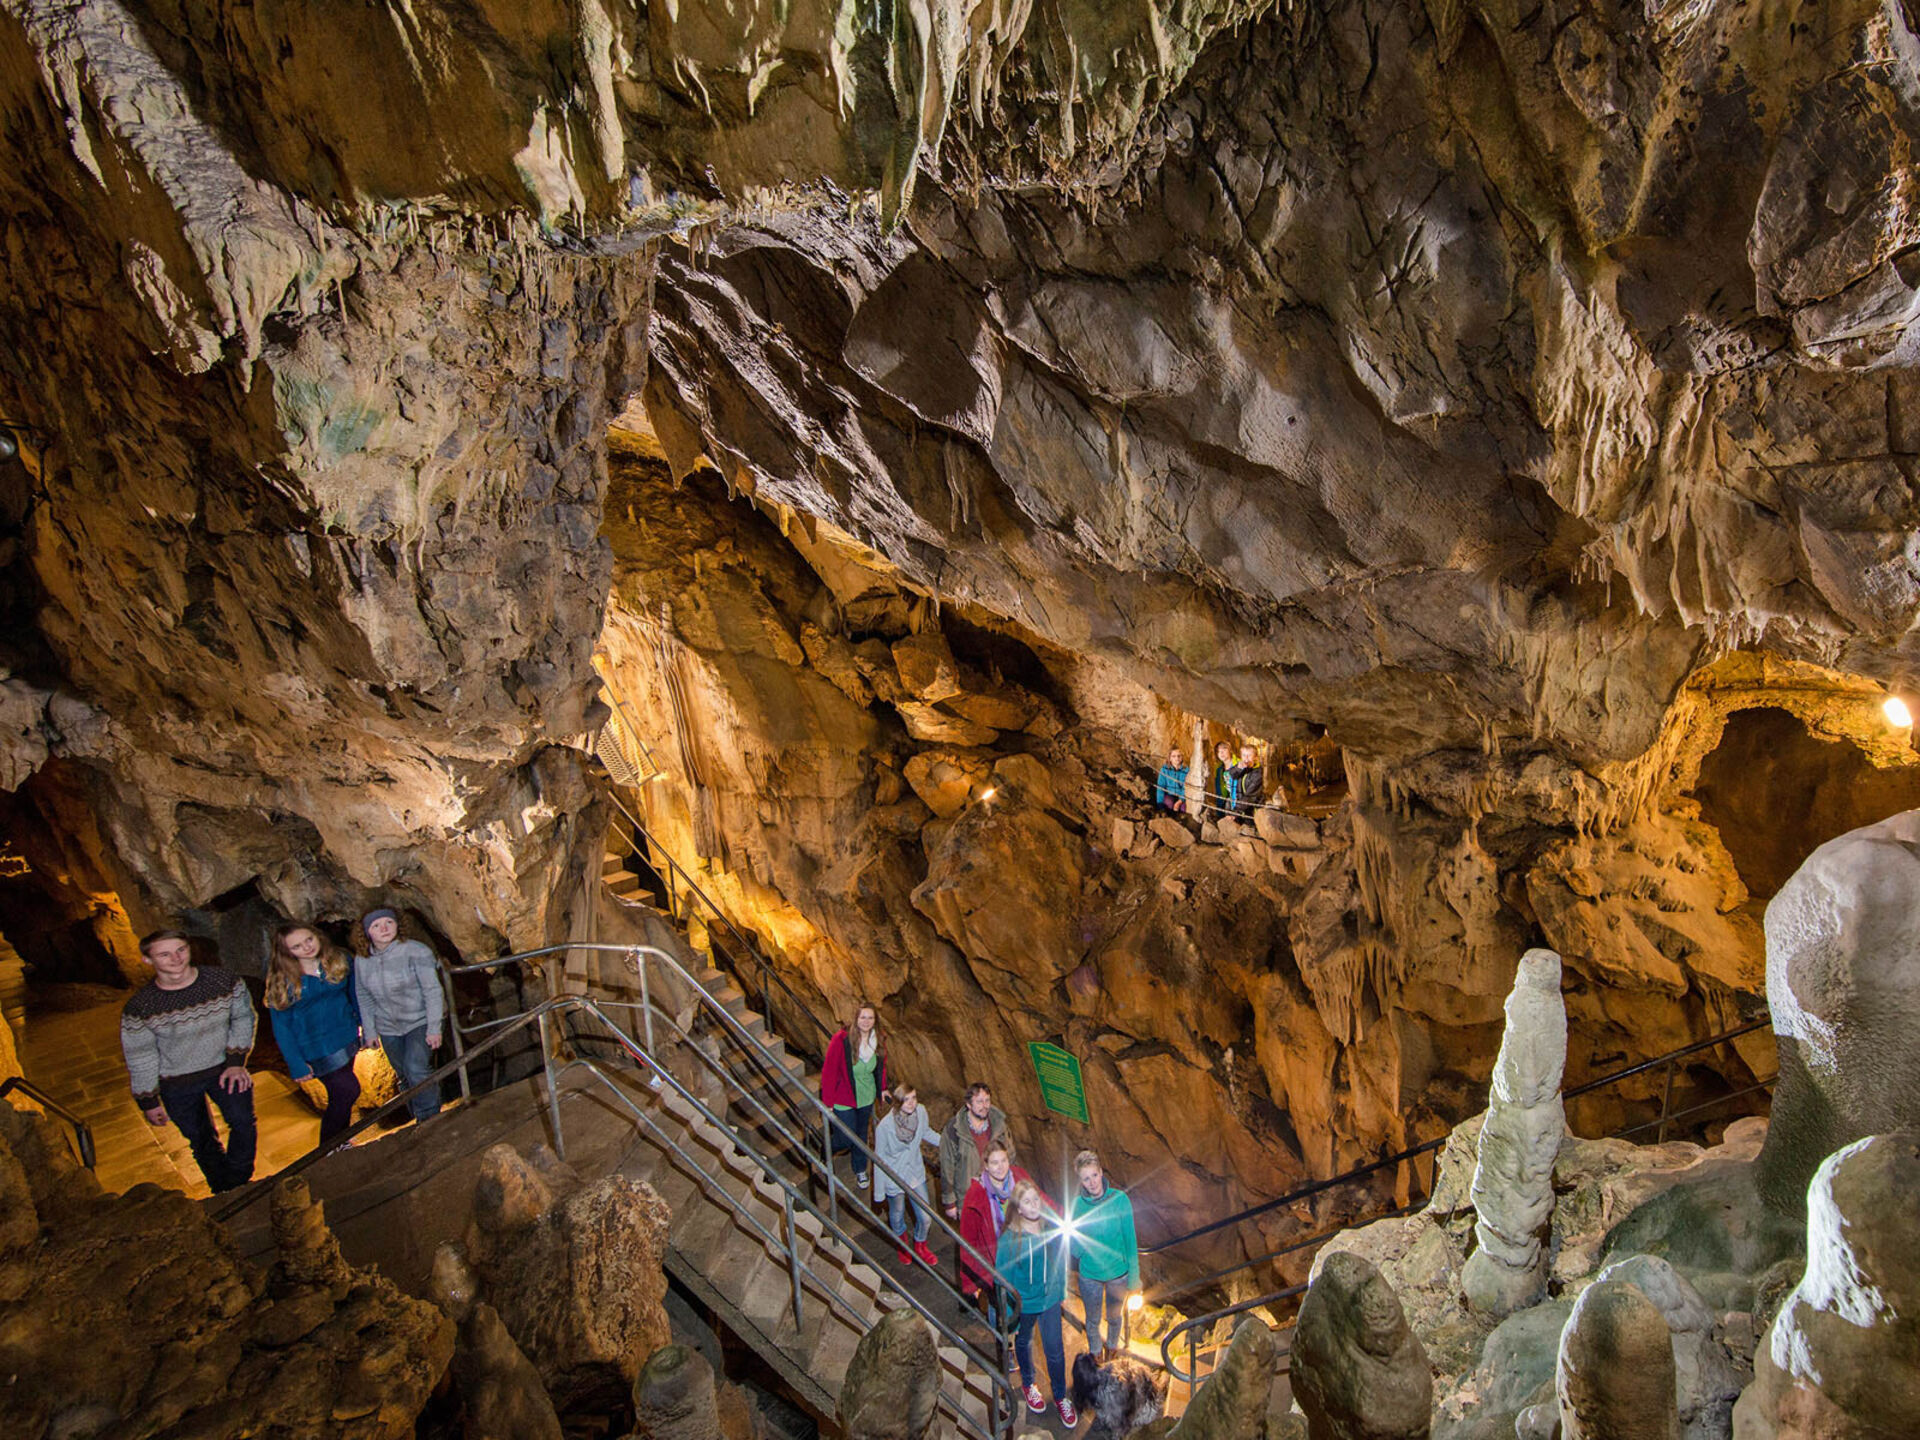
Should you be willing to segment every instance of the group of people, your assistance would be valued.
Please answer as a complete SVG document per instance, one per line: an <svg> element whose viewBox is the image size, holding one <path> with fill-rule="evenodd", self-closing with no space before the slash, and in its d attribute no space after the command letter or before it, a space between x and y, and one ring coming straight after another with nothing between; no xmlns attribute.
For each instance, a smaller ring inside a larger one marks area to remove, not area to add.
<svg viewBox="0 0 1920 1440"><path fill-rule="evenodd" d="M1197 757L1205 775L1201 804L1203 810L1216 814L1250 816L1265 800L1265 769L1252 743L1241 745L1237 764L1230 747L1225 741L1217 743L1215 761L1209 768L1203 757ZM1182 750L1175 746L1158 773L1155 784L1155 806L1180 814L1187 810L1186 789L1189 769Z"/></svg>
<svg viewBox="0 0 1920 1440"><path fill-rule="evenodd" d="M383 1048L405 1088L417 1087L431 1075L441 1038L444 1003L433 952L420 941L400 938L399 914L384 906L370 911L359 921L367 952L354 958L310 922L284 923L274 933L264 996L275 1038L294 1081L316 1077L327 1095L318 1137L323 1147L350 1127L360 1089L353 1062L361 1048ZM252 1179L258 1137L247 1062L257 1029L254 1007L244 981L220 964L196 964L188 934L167 928L144 937L139 945L155 976L128 1000L122 1011L121 1039L135 1101L152 1126L177 1125L211 1190L220 1194ZM417 1121L438 1113L438 1096L431 1086L410 1097L407 1108ZM229 1132L223 1146L212 1119L216 1107Z"/></svg>
<svg viewBox="0 0 1920 1440"><path fill-rule="evenodd" d="M927 1238L933 1221L925 1149L935 1149L944 1189L944 1209L966 1246L988 1263L1019 1302L1014 1347L1025 1401L1031 1413L1044 1413L1047 1405L1035 1382L1031 1337L1039 1332L1055 1406L1065 1426L1078 1424L1067 1386L1061 1311L1071 1268L1082 1303L1089 1348L1102 1363L1119 1352L1128 1300L1140 1287L1139 1251L1131 1202L1125 1192L1108 1185L1099 1155L1081 1150L1073 1164L1076 1183L1064 1212L1014 1159L1005 1116L985 1083L971 1083L953 1117L936 1133L913 1085L890 1082L876 1008L863 1004L829 1042L822 1071L821 1099L835 1117L831 1154L851 1151L856 1183L884 1202L902 1266L938 1264ZM961 1251L961 1293L984 1306L994 1324L999 1284L971 1255ZM884 1096L890 1109L872 1122L874 1106Z"/></svg>

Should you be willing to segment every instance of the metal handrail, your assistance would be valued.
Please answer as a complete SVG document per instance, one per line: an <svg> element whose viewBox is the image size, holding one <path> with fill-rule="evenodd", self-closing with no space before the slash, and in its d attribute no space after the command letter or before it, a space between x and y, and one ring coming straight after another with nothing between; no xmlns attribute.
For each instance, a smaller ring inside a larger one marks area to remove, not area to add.
<svg viewBox="0 0 1920 1440"><path fill-rule="evenodd" d="M91 1127L76 1114L58 1102L23 1076L15 1075L0 1083L0 1100L17 1089L65 1122L71 1128L79 1159L85 1168L94 1169L96 1162L96 1153Z"/></svg>
<svg viewBox="0 0 1920 1440"><path fill-rule="evenodd" d="M837 1199L840 1182L832 1164L833 1112L800 1081L671 955L653 946L587 942L568 942L447 968L454 974L489 970L575 950L622 954L633 960L641 982L641 1007L647 1027L646 1044L651 1050L653 1014L646 959L655 959L681 978L738 1043L770 1068L777 1083L782 1076L802 1107L810 1106L820 1121L819 1134L826 1139L821 1155L814 1155L810 1144L802 1149L810 1167L820 1165L827 1187L829 1211L837 1217ZM969 1257L971 1270L1012 1294L1012 1290L991 1260L980 1253L939 1212L939 1207L929 1206L930 1220L955 1241L957 1257ZM910 1187L893 1167L880 1160L863 1138L841 1128L841 1134L873 1168L910 1194ZM771 1119L758 1097L729 1076L722 1076ZM792 1139L791 1133L780 1127L783 1138Z"/></svg>
<svg viewBox="0 0 1920 1440"><path fill-rule="evenodd" d="M1161 1254L1204 1235L1211 1234L1310 1197L1443 1146L1449 1137L1444 1135L1322 1181L1318 1181L1178 1235L1149 1248L1143 1248L1142 1254ZM1588 1081L1563 1093L1563 1099L1573 1099L1664 1065L1670 1068L1680 1058L1714 1047L1768 1026L1771 1018L1764 1016L1748 1023ZM1621 1132L1629 1134L1662 1122L1656 1121ZM1663 1097L1663 1122L1679 1117L1667 1114ZM1710 1103L1721 1103L1737 1096L1723 1096ZM1737 1093L1744 1096L1758 1086Z"/></svg>
<svg viewBox="0 0 1920 1440"><path fill-rule="evenodd" d="M556 1067L549 1019L564 1013L584 1013L600 1021L624 1050L701 1118L726 1135L782 1194L783 1212L788 1221L788 1241L773 1235L720 1184L702 1187L709 1197L719 1196L736 1218L746 1222L769 1246L784 1250L792 1285L796 1326L804 1323L799 1273L807 1273L824 1293L832 1288L800 1260L791 1216L796 1203L817 1219L825 1232L841 1244L981 1371L992 1395L991 1426L985 1431L941 1390L936 1401L965 1429L990 1437L1010 1437L1015 1411L1004 1362L1005 1335L995 1334L1003 1354L990 1357L898 1283L835 1218L824 1214L772 1166L772 1162L691 1093L672 1072L609 1018L598 1002L580 995L553 996L505 1022L482 1043L389 1100L347 1130L280 1170L276 1179L299 1175L401 1107L413 1096L439 1086L443 1079L528 1028L540 1035L548 1104L556 1153L565 1158L564 1128L561 1121L559 1080L574 1067L588 1071L696 1172L708 1179L716 1178L669 1138L594 1062L575 1058ZM263 1198L273 1187L265 1183L250 1186L213 1213L223 1223ZM533 952L455 968L476 970L549 952ZM841 1301L841 1309L858 1326L865 1321ZM597 946L589 948L626 950L632 947ZM673 957L651 950L672 965ZM1000 1426L1004 1398L1005 1429Z"/></svg>
<svg viewBox="0 0 1920 1440"><path fill-rule="evenodd" d="M608 795L616 809L639 833L647 836L649 862L663 861L668 869L742 945L758 971L762 1010L767 1010L767 980L771 980L800 1016L804 1018L824 1042L831 1039L832 1029L815 1015L805 1002L771 963L761 954L751 938L736 925L680 864L663 848L653 842L645 824L623 803L616 792ZM744 975L740 977L742 988L746 988Z"/></svg>
<svg viewBox="0 0 1920 1440"><path fill-rule="evenodd" d="M1191 1385L1197 1384L1196 1342L1192 1337L1199 1328L1216 1324L1219 1320L1304 1294L1310 1287L1302 1283L1187 1320L1169 1330L1162 1339L1160 1348L1163 1366L1171 1377ZM1171 1348L1173 1340L1182 1333L1188 1334L1188 1368L1184 1373L1172 1359ZM1284 1361L1290 1357L1290 1346L1278 1357Z"/></svg>
<svg viewBox="0 0 1920 1440"><path fill-rule="evenodd" d="M632 739L651 769L651 775L642 777L643 781L664 772L631 716L622 697L616 689L606 670L601 665L605 652L597 649L590 658L590 663L601 681L601 689L612 705L620 724Z"/></svg>
<svg viewBox="0 0 1920 1440"><path fill-rule="evenodd" d="M1667 1080L1659 1118L1615 1131L1615 1139L1658 1127L1661 1141L1669 1124L1769 1088L1776 1076L1676 1112L1670 1110L1672 1066L1681 1059L1769 1026L1771 1020L1764 1016L1746 1024L1596 1078L1563 1092L1563 1100L1585 1095L1619 1081L1666 1066ZM1197 1383L1194 1341L1188 1340L1188 1372L1182 1372L1172 1359L1171 1344L1180 1333L1192 1334L1231 1315L1298 1295L1308 1287L1298 1286L1190 1317L1168 1331L1160 1348L1169 1374L1187 1383ZM1158 1294L1159 1303L1292 1253L1322 1244L1348 1227L1341 1226L1180 1284L1179 1288ZM1254 1209L1260 1213L1411 1158L1444 1145L1449 1137L1440 1138L1303 1189ZM1238 1221L1249 1211L1166 1242L1159 1251ZM1427 1202L1421 1200L1374 1218L1370 1223L1411 1214Z"/></svg>

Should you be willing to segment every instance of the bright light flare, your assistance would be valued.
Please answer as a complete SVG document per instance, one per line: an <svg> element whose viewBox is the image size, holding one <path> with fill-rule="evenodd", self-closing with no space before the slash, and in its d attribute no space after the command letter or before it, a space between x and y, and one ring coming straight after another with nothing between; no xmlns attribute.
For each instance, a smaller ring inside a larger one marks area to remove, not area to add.
<svg viewBox="0 0 1920 1440"><path fill-rule="evenodd" d="M1138 1312L1144 1307L1144 1295L1137 1291L1129 1294L1126 1301L1126 1307L1129 1312Z"/></svg>
<svg viewBox="0 0 1920 1440"><path fill-rule="evenodd" d="M1882 704L1882 712L1888 723L1896 729L1910 729L1913 722L1911 711L1905 702L1898 695L1888 695Z"/></svg>
<svg viewBox="0 0 1920 1440"><path fill-rule="evenodd" d="M982 791L979 798L983 802L991 802L995 797L998 790L994 787L988 787Z"/></svg>

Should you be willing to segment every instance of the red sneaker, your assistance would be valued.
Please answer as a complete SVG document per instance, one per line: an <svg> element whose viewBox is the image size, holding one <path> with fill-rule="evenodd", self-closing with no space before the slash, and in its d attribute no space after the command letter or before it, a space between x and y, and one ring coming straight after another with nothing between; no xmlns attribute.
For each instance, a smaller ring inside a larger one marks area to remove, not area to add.
<svg viewBox="0 0 1920 1440"><path fill-rule="evenodd" d="M1028 1408L1033 1414L1041 1414L1045 1412L1046 1405L1037 1384L1029 1384L1024 1389L1024 1398Z"/></svg>
<svg viewBox="0 0 1920 1440"><path fill-rule="evenodd" d="M904 1267L911 1267L915 1256L903 1246L897 1250L899 1264Z"/></svg>
<svg viewBox="0 0 1920 1440"><path fill-rule="evenodd" d="M1063 1424L1070 1430L1076 1428L1078 1420L1077 1413L1070 1399L1062 1398L1057 1401L1058 1413Z"/></svg>
<svg viewBox="0 0 1920 1440"><path fill-rule="evenodd" d="M938 1269L939 1263L939 1257L924 1240L915 1243L913 1251L923 1264L932 1269Z"/></svg>

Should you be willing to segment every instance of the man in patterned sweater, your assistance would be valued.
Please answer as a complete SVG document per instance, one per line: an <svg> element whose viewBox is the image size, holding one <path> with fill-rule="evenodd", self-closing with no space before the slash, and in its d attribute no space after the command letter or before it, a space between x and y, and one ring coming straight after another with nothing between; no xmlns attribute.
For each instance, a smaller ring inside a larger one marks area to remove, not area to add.
<svg viewBox="0 0 1920 1440"><path fill-rule="evenodd" d="M246 1184L252 1176L256 1145L256 1126L251 1091L253 1082L245 1064L256 1028L253 1006L242 980L218 965L194 966L188 937L178 930L161 930L141 940L142 953L155 970L155 979L135 993L123 1009L120 1035L136 1101L151 1125L177 1124L212 1191L218 1193ZM228 1142L223 1151L207 1103L211 1098L228 1126Z"/></svg>

